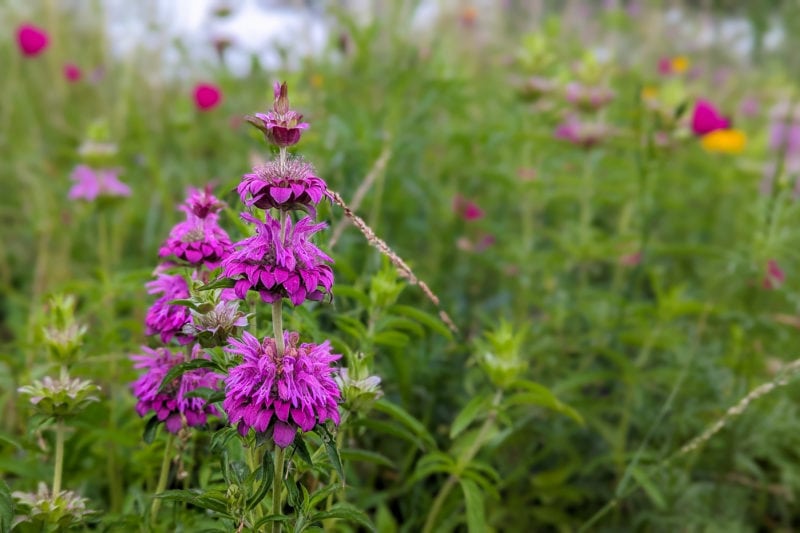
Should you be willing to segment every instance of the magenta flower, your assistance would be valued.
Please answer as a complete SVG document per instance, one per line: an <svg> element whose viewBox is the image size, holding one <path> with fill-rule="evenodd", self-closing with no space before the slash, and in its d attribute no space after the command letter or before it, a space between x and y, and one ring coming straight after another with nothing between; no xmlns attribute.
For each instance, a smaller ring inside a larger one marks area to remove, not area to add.
<svg viewBox="0 0 800 533"><path fill-rule="evenodd" d="M313 166L301 158L289 158L283 165L278 161L274 160L264 165L253 168L253 173L245 174L237 189L243 203L248 206L255 206L261 209L275 208L289 210L315 205L325 196L330 196L325 181L316 175Z"/></svg>
<svg viewBox="0 0 800 533"><path fill-rule="evenodd" d="M80 68L76 65L71 63L64 65L63 69L63 73L66 80L71 83L75 83L79 81L82 77L82 72Z"/></svg>
<svg viewBox="0 0 800 533"><path fill-rule="evenodd" d="M480 219L484 216L484 212L477 204L470 200L468 200L458 193L453 200L453 211L466 221L472 221Z"/></svg>
<svg viewBox="0 0 800 533"><path fill-rule="evenodd" d="M304 217L292 226L290 218L286 222L285 238L281 241L281 229L278 221L269 217L263 222L247 214L241 214L244 219L256 225L256 234L235 244L236 250L222 261L222 276L236 280L234 290L239 298L244 299L248 290L259 291L262 301L270 303L287 296L294 305L299 305L305 300L321 300L325 292L329 293L333 284L333 273L331 267L324 263L333 261L309 240L312 235L326 226L323 222L315 225L310 217Z"/></svg>
<svg viewBox="0 0 800 533"><path fill-rule="evenodd" d="M17 42L21 52L26 56L31 57L37 56L47 48L49 41L49 37L45 30L32 24L23 24L18 27L16 32Z"/></svg>
<svg viewBox="0 0 800 533"><path fill-rule="evenodd" d="M244 332L241 341L231 340L226 352L243 357L242 363L231 369L225 381L226 397L222 404L231 424L236 426L241 435L246 435L251 428L260 433L272 430L272 438L277 446L284 448L294 440L298 428L304 432L312 430L316 425L331 420L338 425L340 418L337 405L341 392L333 378L336 371L331 365L340 355L331 353L331 347L328 341L318 345L306 343L298 345L299 333L284 331L285 350L283 354L278 354L274 339L266 338L261 342L248 332Z"/></svg>
<svg viewBox="0 0 800 533"><path fill-rule="evenodd" d="M185 205L180 208L189 215L193 215L198 218L203 219L215 214L223 208L225 204L213 195L210 186L206 186L203 190L192 188L189 191L189 196L186 201Z"/></svg>
<svg viewBox="0 0 800 533"><path fill-rule="evenodd" d="M767 270L762 282L763 289L774 290L779 288L785 281L785 274L778 264L776 260L770 259L767 264Z"/></svg>
<svg viewBox="0 0 800 533"><path fill-rule="evenodd" d="M274 102L272 110L267 113L257 113L253 116L247 117L248 121L264 133L268 141L279 147L287 147L296 144L300 139L303 130L308 129L308 124L302 121L303 115L290 109L289 105L287 84L274 84Z"/></svg>
<svg viewBox="0 0 800 533"><path fill-rule="evenodd" d="M714 131L729 128L731 124L730 120L724 117L710 102L701 99L696 102L692 117L692 129L696 136L702 136Z"/></svg>
<svg viewBox="0 0 800 533"><path fill-rule="evenodd" d="M93 201L101 197L128 197L131 193L129 186L118 180L118 170L114 169L94 169L86 165L78 165L73 171L70 178L75 182L68 194L69 198L75 200L80 199L88 201Z"/></svg>
<svg viewBox="0 0 800 533"><path fill-rule="evenodd" d="M200 83L195 86L193 92L193 96L195 104L198 110L203 111L208 111L216 107L222 101L222 93L219 87L215 85L206 83Z"/></svg>
<svg viewBox="0 0 800 533"><path fill-rule="evenodd" d="M171 231L169 236L159 251L159 257L165 258L174 257L191 265L197 267L204 265L211 269L218 267L221 260L227 256L231 249L231 242L227 233L219 226L215 215L209 215L205 218L200 218L191 213L187 213L187 219L175 225Z"/></svg>
<svg viewBox="0 0 800 533"><path fill-rule="evenodd" d="M217 390L223 377L206 368L191 370L167 385L163 391L159 392L163 379L172 368L186 360L183 354L173 353L167 348L151 349L143 346L144 355L131 355L135 369L143 369L147 371L132 384L133 393L138 400L135 408L140 417L151 411L155 413L159 421L163 421L168 432L175 434L183 427L196 427L206 424L208 415L219 415L217 409L201 397L192 397L188 394L199 388L209 388ZM194 346L191 359L201 358L199 346Z"/></svg>
<svg viewBox="0 0 800 533"><path fill-rule="evenodd" d="M149 294L162 294L147 312L145 322L147 335L159 334L162 342L168 343L174 336L180 344L188 344L194 340L194 336L184 333L183 328L192 320L189 308L185 306L171 304L172 300L187 299L191 296L186 280L180 275L171 275L157 271L157 279L146 284Z"/></svg>
<svg viewBox="0 0 800 533"><path fill-rule="evenodd" d="M567 85L565 94L567 101L582 110L589 111L596 111L604 107L614 99L615 92L609 88L598 86L587 86L577 83L571 83Z"/></svg>

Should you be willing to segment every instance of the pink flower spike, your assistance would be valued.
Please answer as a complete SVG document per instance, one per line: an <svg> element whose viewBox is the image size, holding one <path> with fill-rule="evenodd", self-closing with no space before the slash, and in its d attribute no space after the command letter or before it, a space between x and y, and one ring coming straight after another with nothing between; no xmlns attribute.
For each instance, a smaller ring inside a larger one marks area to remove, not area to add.
<svg viewBox="0 0 800 533"><path fill-rule="evenodd" d="M45 30L32 24L23 24L18 27L16 32L18 45L24 56L31 57L35 57L44 51L47 47L49 43L49 37Z"/></svg>
<svg viewBox="0 0 800 533"><path fill-rule="evenodd" d="M659 59L658 64L658 70L659 74L666 76L672 74L672 63L670 58L664 57Z"/></svg>
<svg viewBox="0 0 800 533"><path fill-rule="evenodd" d="M195 104L198 110L203 111L208 111L216 107L222 101L222 92L218 87L212 84L205 83L201 83L196 85L193 92Z"/></svg>
<svg viewBox="0 0 800 533"><path fill-rule="evenodd" d="M63 73L66 80L71 83L75 83L81 80L82 76L82 71L77 65L70 63L63 66Z"/></svg>
<svg viewBox="0 0 800 533"><path fill-rule="evenodd" d="M762 284L763 288L767 290L774 290L779 288L785 282L785 274L778 264L776 260L770 259L767 264L767 272L763 279Z"/></svg>
<svg viewBox="0 0 800 533"><path fill-rule="evenodd" d="M692 129L696 136L702 136L717 130L723 129L727 129L731 126L731 122L720 113L710 102L701 99L696 102L692 118Z"/></svg>

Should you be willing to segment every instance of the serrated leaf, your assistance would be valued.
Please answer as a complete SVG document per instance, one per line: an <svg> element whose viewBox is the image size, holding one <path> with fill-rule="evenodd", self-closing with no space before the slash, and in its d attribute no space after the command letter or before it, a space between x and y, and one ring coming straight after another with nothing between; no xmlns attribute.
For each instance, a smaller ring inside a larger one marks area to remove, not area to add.
<svg viewBox="0 0 800 533"><path fill-rule="evenodd" d="M367 515L359 509L352 505L347 503L342 502L334 505L328 510L317 513L312 516L312 521L320 521L330 519L338 519L345 520L351 523L357 524L372 531L376 531L375 527L372 523Z"/></svg>
<svg viewBox="0 0 800 533"><path fill-rule="evenodd" d="M161 392L176 379L185 373L190 371L202 368L208 368L218 371L222 370L216 362L205 359L194 359L177 365L170 369L163 379L158 391Z"/></svg>
<svg viewBox="0 0 800 533"><path fill-rule="evenodd" d="M474 421L489 405L491 401L491 396L487 394L477 396L471 400L467 404L456 417L451 426L450 433L451 440L456 437Z"/></svg>
<svg viewBox="0 0 800 533"><path fill-rule="evenodd" d="M487 531L484 506L483 495L478 486L474 481L467 479L460 479L459 483L464 494L466 510L466 520L469 533L482 533Z"/></svg>
<svg viewBox="0 0 800 533"><path fill-rule="evenodd" d="M249 497L246 503L246 509L251 510L262 501L272 486L274 477L274 465L273 456L270 451L265 450L260 467L256 472L255 481L260 482L258 489Z"/></svg>
<svg viewBox="0 0 800 533"><path fill-rule="evenodd" d="M14 504L10 489L4 480L0 480L0 531L6 532L11 530L11 526L14 516Z"/></svg>
<svg viewBox="0 0 800 533"><path fill-rule="evenodd" d="M147 421L143 433L143 441L147 444L151 444L154 440L157 434L158 428L160 424L157 415L152 415Z"/></svg>

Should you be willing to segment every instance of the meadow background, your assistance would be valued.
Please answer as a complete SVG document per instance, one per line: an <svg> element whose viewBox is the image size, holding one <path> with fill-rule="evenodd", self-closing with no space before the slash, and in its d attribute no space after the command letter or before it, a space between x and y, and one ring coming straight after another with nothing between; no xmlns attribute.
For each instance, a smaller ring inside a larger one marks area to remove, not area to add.
<svg viewBox="0 0 800 533"><path fill-rule="evenodd" d="M321 205L319 214L333 229L317 243L335 259L334 301L288 315L381 379L381 399L343 407L351 416L339 431L347 485L334 496L364 511L377 531L793 531L800 527L800 390L796 383L800 314L800 186L799 5L790 1L659 1L309 2L215 3L191 38L174 37L169 2L7 1L0 4L0 470L2 503L10 510L8 491L32 491L52 474L53 437L17 390L54 369L42 340L48 297L59 292L76 296L78 318L89 330L74 372L99 384L101 399L72 421L65 452L65 483L97 511L83 528L105 531L147 531L141 519L155 488L165 435L146 445L129 384L137 377L128 357L146 343L143 321L152 299L144 289L187 188L213 183L216 195L235 207L239 177L270 155L243 117L271 106L272 82L287 80L293 105L311 125L299 146L324 178L440 298L439 308L398 274L333 205ZM87 140L117 143L116 166L131 196L94 202L69 200L70 178ZM170 488L222 486L207 434L198 432L183 451L188 480L171 479ZM230 32L238 9L264 9L267 17L300 20L274 45ZM193 505L165 501L164 532L220 527L213 514ZM730 122L733 138L708 139L693 132L691 121L698 100L710 101ZM22 54L14 32L25 22L46 30L50 45L37 55ZM602 89L609 101L570 100L568 85ZM222 99L209 105L194 99L197 83L213 85ZM365 527L329 520L314 527L352 532ZM233 207L223 213L223 226L243 231ZM119 16L137 28L123 40ZM452 318L456 332L438 318L441 310ZM714 435L692 442L721 419Z"/></svg>

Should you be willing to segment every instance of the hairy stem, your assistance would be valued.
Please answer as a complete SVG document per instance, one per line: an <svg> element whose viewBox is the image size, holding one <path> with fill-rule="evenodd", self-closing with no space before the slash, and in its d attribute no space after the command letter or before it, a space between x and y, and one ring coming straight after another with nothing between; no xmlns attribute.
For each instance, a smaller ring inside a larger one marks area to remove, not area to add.
<svg viewBox="0 0 800 533"><path fill-rule="evenodd" d="M155 493L158 494L165 491L169 475L170 466L174 435L170 433L165 446L159 477ZM151 525L156 526L158 515L161 503L161 498L155 498L152 503L151 510Z"/></svg>
<svg viewBox="0 0 800 533"><path fill-rule="evenodd" d="M272 516L281 514L282 504L281 500L283 479L284 461L284 449L279 446L276 449L274 458L275 472L272 490ZM273 521L272 526L272 533L279 533L281 525L279 521Z"/></svg>

